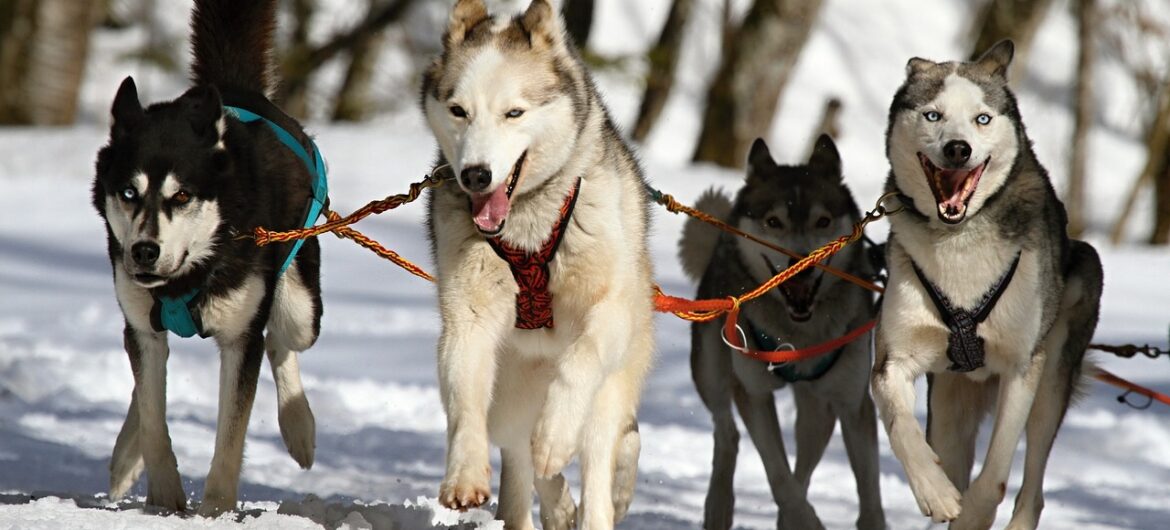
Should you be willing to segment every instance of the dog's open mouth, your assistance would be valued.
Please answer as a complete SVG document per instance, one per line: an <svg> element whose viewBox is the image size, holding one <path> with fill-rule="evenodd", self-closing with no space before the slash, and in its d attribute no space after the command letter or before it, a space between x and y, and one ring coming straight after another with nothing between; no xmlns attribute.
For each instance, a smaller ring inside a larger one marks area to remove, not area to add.
<svg viewBox="0 0 1170 530"><path fill-rule="evenodd" d="M991 158L973 168L969 169L946 169L937 167L925 154L919 152L918 157L925 175L936 200L939 219L948 224L955 224L961 222L965 217L968 204L976 189L980 179Z"/></svg>
<svg viewBox="0 0 1170 530"><path fill-rule="evenodd" d="M816 275L810 268L782 283L778 287L783 298L790 317L793 321L799 323L808 321L811 317L815 302L815 298L824 275ZM783 269L778 268L767 256L762 254L763 259L773 275L779 274Z"/></svg>
<svg viewBox="0 0 1170 530"><path fill-rule="evenodd" d="M480 232L485 235L492 236L499 234L502 230L510 209L512 196L522 177L527 155L527 149L520 156L514 165L505 183L489 193L471 194L472 212L473 221Z"/></svg>

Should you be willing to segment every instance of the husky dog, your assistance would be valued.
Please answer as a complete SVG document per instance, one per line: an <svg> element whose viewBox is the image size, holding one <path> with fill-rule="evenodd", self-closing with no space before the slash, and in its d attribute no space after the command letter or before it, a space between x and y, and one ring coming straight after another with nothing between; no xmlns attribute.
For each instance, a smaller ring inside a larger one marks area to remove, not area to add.
<svg viewBox="0 0 1170 530"><path fill-rule="evenodd" d="M441 54L424 74L421 106L440 147L440 164L449 166L456 180L429 195L428 222L436 262L442 329L438 347L438 376L448 423L447 473L440 487L440 502L459 510L483 504L490 495L489 439L501 448L502 463L498 515L509 528L532 528L531 493L536 484L544 528L607 528L623 517L633 496L640 441L635 415L642 384L651 362L653 330L652 272L647 249L648 202L639 164L613 124L583 64L563 34L563 23L547 0L533 0L524 13L513 18L490 18L482 0L458 0L452 11ZM577 513L561 471L576 454L580 457L582 481L581 508Z"/></svg>
<svg viewBox="0 0 1170 530"><path fill-rule="evenodd" d="M704 529L730 529L734 505L733 482L739 437L731 406L734 402L762 459L774 499L779 507L778 527L806 529L824 528L806 498L810 477L821 457L839 418L861 501L858 528L879 529L885 526L879 487L876 416L867 386L870 363L869 334L828 355L777 367L745 357L725 345L722 320L692 325L691 367L694 383L715 424L715 447L711 480L705 504ZM696 206L751 234L804 254L849 230L859 218L858 208L842 179L841 160L831 137L821 134L807 165L777 166L763 140L756 140L750 151L746 182L733 201L713 189L701 197ZM866 291L812 267L762 297L743 306L739 321L748 345L761 352L779 349L781 341L801 348L827 342L869 322L874 316L873 301ZM690 218L685 225L679 253L685 271L699 282L697 299L716 299L744 293L797 260ZM796 424L797 455L795 474L790 470L775 407L773 392L791 383L798 412ZM849 246L829 260L829 264L864 277L873 273L860 246Z"/></svg>
<svg viewBox="0 0 1170 530"><path fill-rule="evenodd" d="M913 57L907 65L907 78L891 105L886 151L892 167L886 190L899 193L907 213L891 217L888 258L890 276L877 330L877 350L872 386L895 455L902 463L921 511L936 521L952 521L953 529L987 529L993 524L1020 435L1026 431L1027 445L1024 479L1008 529L1035 529L1043 503L1042 480L1050 449L1081 375L1085 351L1096 325L1103 279L1099 258L1091 245L1067 238L1065 212L1034 153L1006 78L1014 49L1011 41L1002 41L973 63L935 62ZM994 405L994 427L980 475L969 483L979 422ZM928 373L930 406L925 437L914 415L914 379Z"/></svg>
<svg viewBox="0 0 1170 530"><path fill-rule="evenodd" d="M111 459L110 498L120 498L133 485L145 466L148 478L147 504L181 512L187 506L166 424L165 376L168 346L165 299L179 300L178 309L200 335L214 337L220 349L219 406L215 449L199 514L212 516L235 508L244 440L262 359L266 349L277 385L280 429L291 456L305 469L313 463L315 423L301 384L296 352L309 348L317 339L322 308L319 286L319 247L315 239L308 239L284 274L277 273L292 252L287 244L261 248L236 236L258 226L293 229L305 221L305 206L314 193L309 170L263 122L243 123L225 112L224 103L253 102L248 107L262 113L272 81L269 76L276 1L196 0L193 16L194 87L173 101L141 107L133 80L127 77L114 98L110 141L98 154L92 202L105 221L117 299L125 317L124 341L136 382L131 403ZM294 121L271 108L266 110L305 146L312 145Z"/></svg>

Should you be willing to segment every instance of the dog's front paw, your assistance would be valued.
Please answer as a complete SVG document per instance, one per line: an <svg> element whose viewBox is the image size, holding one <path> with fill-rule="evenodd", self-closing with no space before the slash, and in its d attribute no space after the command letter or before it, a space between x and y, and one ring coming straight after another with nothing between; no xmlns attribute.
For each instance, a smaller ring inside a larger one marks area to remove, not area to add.
<svg viewBox="0 0 1170 530"><path fill-rule="evenodd" d="M148 492L146 500L146 504L160 508L167 511L182 512L186 511L187 506L185 494L176 474L174 481L166 480L160 480L156 482L155 480L148 480Z"/></svg>
<svg viewBox="0 0 1170 530"><path fill-rule="evenodd" d="M962 510L960 493L946 476L941 467L937 465L926 465L917 473L906 472L910 481L910 485L921 512L935 522L950 522L958 518Z"/></svg>
<svg viewBox="0 0 1170 530"><path fill-rule="evenodd" d="M439 499L441 504L450 509L464 511L484 505L491 496L490 480L491 470L490 466L463 466L452 472L450 470L440 486Z"/></svg>
<svg viewBox="0 0 1170 530"><path fill-rule="evenodd" d="M535 473L538 478L549 479L561 472L576 452L580 422L566 421L566 418L553 418L545 417L538 422L532 436L531 445L534 468Z"/></svg>
<svg viewBox="0 0 1170 530"><path fill-rule="evenodd" d="M961 516L950 525L950 530L989 530L994 523L997 508L1005 493L1005 489L1002 485L990 489L982 486L981 482L975 481L962 498Z"/></svg>
<svg viewBox="0 0 1170 530"><path fill-rule="evenodd" d="M218 496L208 496L206 494L197 511L198 516L209 518L215 518L225 513L234 511L236 507L234 501L230 501Z"/></svg>

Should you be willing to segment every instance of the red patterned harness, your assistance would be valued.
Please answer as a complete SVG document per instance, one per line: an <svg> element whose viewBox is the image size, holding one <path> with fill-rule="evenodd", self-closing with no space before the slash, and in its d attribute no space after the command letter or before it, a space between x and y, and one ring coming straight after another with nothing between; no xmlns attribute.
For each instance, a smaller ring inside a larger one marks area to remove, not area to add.
<svg viewBox="0 0 1170 530"><path fill-rule="evenodd" d="M551 233L538 252L532 253L513 247L502 240L501 236L490 237L487 241L496 253L508 263L519 290L516 296L516 315L515 328L528 330L554 327L552 302L553 296L549 289L550 276L549 265L553 259L566 230L581 186L581 179L579 178L560 208L560 216L555 224Z"/></svg>

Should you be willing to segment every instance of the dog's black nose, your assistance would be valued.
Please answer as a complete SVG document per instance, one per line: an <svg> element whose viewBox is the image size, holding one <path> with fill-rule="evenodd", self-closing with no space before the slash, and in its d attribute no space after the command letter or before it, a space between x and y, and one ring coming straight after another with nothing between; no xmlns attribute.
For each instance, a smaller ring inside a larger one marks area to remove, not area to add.
<svg viewBox="0 0 1170 530"><path fill-rule="evenodd" d="M142 266L150 266L155 264L159 257L160 253L160 248L156 243L150 242L140 242L134 244L131 249L131 254L135 263Z"/></svg>
<svg viewBox="0 0 1170 530"><path fill-rule="evenodd" d="M959 166L967 163L970 158L972 152L971 147L967 142L960 140L952 140L945 144L944 149L944 155L948 162L955 166Z"/></svg>
<svg viewBox="0 0 1170 530"><path fill-rule="evenodd" d="M471 166L463 169L460 179L466 190L473 192L480 192L486 189L492 183L492 175L490 169L480 166Z"/></svg>

